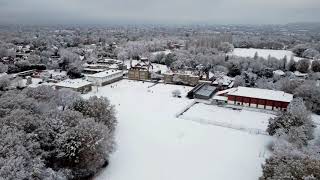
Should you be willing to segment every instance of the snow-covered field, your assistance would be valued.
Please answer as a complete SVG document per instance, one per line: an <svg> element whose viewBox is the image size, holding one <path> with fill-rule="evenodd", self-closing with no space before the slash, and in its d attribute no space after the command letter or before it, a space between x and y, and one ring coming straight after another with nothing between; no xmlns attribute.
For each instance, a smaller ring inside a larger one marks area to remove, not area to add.
<svg viewBox="0 0 320 180"><path fill-rule="evenodd" d="M268 125L268 121L270 117L274 117L274 115L259 112L244 110L234 110L230 108L221 107L199 103L200 104L196 104L183 114L180 118L185 119L197 121L210 123L211 122L215 123L216 122L225 124L227 126L231 126L240 129L255 129L259 130L264 131L266 130Z"/></svg>
<svg viewBox="0 0 320 180"><path fill-rule="evenodd" d="M269 55L278 59L283 59L286 55L289 61L292 55L293 56L294 56L295 61L298 61L302 58L296 57L295 57L293 53L291 51L285 50L279 50L263 49L259 49L249 48L251 49L243 48L235 48L231 54L232 55L242 57L254 57L255 53L257 52L259 57L263 57L263 58L267 59Z"/></svg>
<svg viewBox="0 0 320 180"><path fill-rule="evenodd" d="M100 88L95 92L85 95L85 97L95 95L108 97L112 103L116 106L119 124L117 129L116 140L118 145L117 150L111 157L109 166L94 179L99 180L197 180L210 180L214 179L221 180L256 180L262 173L261 165L269 154L265 147L271 142L271 137L259 135L254 135L244 132L231 129L197 123L181 119L175 118L175 114L193 101L185 98L173 98L171 92L178 88L184 96L191 87L160 84L149 88L152 84L134 81L122 80L122 81ZM236 112L230 111L224 117L232 116L236 116ZM248 119L255 117L245 117Z"/></svg>

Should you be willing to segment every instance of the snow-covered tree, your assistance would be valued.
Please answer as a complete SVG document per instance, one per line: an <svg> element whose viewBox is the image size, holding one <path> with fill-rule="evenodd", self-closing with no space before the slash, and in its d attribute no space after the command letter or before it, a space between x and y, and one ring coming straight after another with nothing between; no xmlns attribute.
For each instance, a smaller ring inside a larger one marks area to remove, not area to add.
<svg viewBox="0 0 320 180"><path fill-rule="evenodd" d="M239 76L239 75L235 77L234 81L234 85L232 86L236 87L241 86L245 86L246 84L245 80L243 76Z"/></svg>
<svg viewBox="0 0 320 180"><path fill-rule="evenodd" d="M296 71L296 63L293 56L291 56L290 60L287 66L287 70L292 71L292 72Z"/></svg>
<svg viewBox="0 0 320 180"><path fill-rule="evenodd" d="M86 100L79 100L73 103L72 109L81 112L84 116L89 118L93 118L96 122L104 124L113 132L115 130L117 123L115 116L115 113L114 106L110 104L109 100L106 98L102 97L98 98L97 96L93 96Z"/></svg>
<svg viewBox="0 0 320 180"><path fill-rule="evenodd" d="M80 95L79 93L74 91L70 89L61 89L56 93L56 97L53 99L56 101L57 105L62 106L63 109L70 106L75 102L81 99Z"/></svg>
<svg viewBox="0 0 320 180"><path fill-rule="evenodd" d="M320 72L320 60L316 60L312 61L312 63L311 68L313 72Z"/></svg>
<svg viewBox="0 0 320 180"><path fill-rule="evenodd" d="M307 73L310 67L310 60L306 59L301 59L303 60L298 61L296 65L297 70L303 73Z"/></svg>
<svg viewBox="0 0 320 180"><path fill-rule="evenodd" d="M320 54L319 51L316 50L312 48L308 48L310 49L306 49L302 54L302 57L311 59L315 57Z"/></svg>
<svg viewBox="0 0 320 180"><path fill-rule="evenodd" d="M27 59L28 61L29 62L32 64L40 64L41 63L41 59L40 56L36 55L30 55L30 57L29 55Z"/></svg>
<svg viewBox="0 0 320 180"><path fill-rule="evenodd" d="M6 73L8 70L8 66L4 64L1 62L0 63L0 75L2 73Z"/></svg>
<svg viewBox="0 0 320 180"><path fill-rule="evenodd" d="M233 51L234 47L231 43L227 42L221 42L218 46L218 48L217 46L218 50L223 51L225 53L227 53Z"/></svg>
<svg viewBox="0 0 320 180"><path fill-rule="evenodd" d="M48 86L38 86L40 87L32 88L28 88L24 90L24 92L28 97L33 98L39 101L44 101L48 102L48 101L52 100L52 99L56 94L56 92L52 87Z"/></svg>
<svg viewBox="0 0 320 180"><path fill-rule="evenodd" d="M271 135L275 135L278 131L282 131L283 132L289 136L289 139L293 139L291 140L297 142L302 142L307 143L307 139L308 140L313 138L313 132L314 126L311 117L310 113L305 106L303 100L300 98L295 98L289 105L288 107L288 111L283 113L276 117L269 120L269 124L267 130L267 132Z"/></svg>
<svg viewBox="0 0 320 180"><path fill-rule="evenodd" d="M8 91L0 96L0 152L2 156L0 158L0 179L57 179L61 180L72 179L83 179L93 175L101 168L107 165L110 153L113 152L115 147L114 134L115 125L111 123L116 122L113 108L106 99L100 98L94 98L90 100L85 100L73 93L62 90L61 95L50 87L45 86L36 88L28 88L22 91ZM62 95L71 101L82 101L86 103L86 117L80 112L70 109L64 109L60 106L69 106L69 103L61 101ZM43 111L44 106L51 106ZM77 97L72 98L68 96Z"/></svg>
<svg viewBox="0 0 320 180"><path fill-rule="evenodd" d="M304 98L303 99L308 109L316 113L320 113L320 107L319 109L320 101L320 90L316 82L317 81L306 81L294 90L294 94L298 97Z"/></svg>
<svg viewBox="0 0 320 180"><path fill-rule="evenodd" d="M295 46L294 46L292 50L293 54L294 53L299 57L303 57L302 54L310 47L306 44L299 44Z"/></svg>
<svg viewBox="0 0 320 180"><path fill-rule="evenodd" d="M113 133L104 125L96 122L92 119L83 119L85 120L80 120L80 122L77 126L73 127L64 133L57 141L59 149L59 153L57 155L57 159L58 163L69 169L71 169L73 173L74 179L89 177L93 175L103 166L108 163L109 155L111 153L114 151L114 143Z"/></svg>
<svg viewBox="0 0 320 180"><path fill-rule="evenodd" d="M273 79L267 79L263 77L264 78L260 78L256 81L255 85L257 88L266 89L270 89L270 90L274 89L274 84L272 80Z"/></svg>
<svg viewBox="0 0 320 180"><path fill-rule="evenodd" d="M258 52L255 52L254 56L254 60L258 60L259 57Z"/></svg>
<svg viewBox="0 0 320 180"><path fill-rule="evenodd" d="M294 179L309 180L320 179L320 159L318 154L318 150L311 147L306 148L302 147L302 148L288 142L284 139L280 138L273 147L273 155L267 159L265 164L263 166L263 174L260 178L261 180L280 179Z"/></svg>
<svg viewBox="0 0 320 180"><path fill-rule="evenodd" d="M302 82L295 79L291 79L287 77L283 77L285 78L282 78L275 83L275 87L278 91L279 90L289 93L293 94L295 92L296 88L300 86L302 83Z"/></svg>
<svg viewBox="0 0 320 180"><path fill-rule="evenodd" d="M0 79L0 91L2 91L6 89L6 88L10 86L11 82L10 81L10 77L7 75L3 75L5 76L1 76Z"/></svg>

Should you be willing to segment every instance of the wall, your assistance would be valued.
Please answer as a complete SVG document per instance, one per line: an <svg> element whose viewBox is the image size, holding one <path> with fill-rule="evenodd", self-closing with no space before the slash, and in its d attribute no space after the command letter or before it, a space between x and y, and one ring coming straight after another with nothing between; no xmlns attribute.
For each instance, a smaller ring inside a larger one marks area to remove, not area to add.
<svg viewBox="0 0 320 180"><path fill-rule="evenodd" d="M228 104L233 105L237 105L241 106L257 108L264 109L279 111L282 110L282 111L286 111L287 107L289 104L288 102L284 102L269 100L253 98L237 96L233 96L229 95L228 98Z"/></svg>

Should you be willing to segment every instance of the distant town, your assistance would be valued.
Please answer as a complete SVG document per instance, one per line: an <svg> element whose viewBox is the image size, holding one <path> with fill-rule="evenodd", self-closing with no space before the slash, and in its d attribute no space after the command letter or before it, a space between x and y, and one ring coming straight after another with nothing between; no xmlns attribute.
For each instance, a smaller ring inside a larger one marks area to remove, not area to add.
<svg viewBox="0 0 320 180"><path fill-rule="evenodd" d="M1 137L0 179L80 179L122 180L127 179L223 179L262 179L320 179L320 163L318 151L320 113L320 25L310 23L297 23L284 25L267 25L165 26L157 25L89 27L83 26L0 26L0 113Z"/></svg>

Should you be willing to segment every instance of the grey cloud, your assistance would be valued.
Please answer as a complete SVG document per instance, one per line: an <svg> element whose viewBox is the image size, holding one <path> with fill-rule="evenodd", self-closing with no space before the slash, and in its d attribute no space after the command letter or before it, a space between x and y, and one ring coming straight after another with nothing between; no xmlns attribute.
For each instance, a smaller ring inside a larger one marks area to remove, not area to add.
<svg viewBox="0 0 320 180"><path fill-rule="evenodd" d="M223 0L161 0L163 1L155 0L54 0L0 0L0 23L99 23L123 21L130 22L138 22L171 23L184 23L201 22L218 24L237 23L245 24L250 23L268 24L271 23L284 23L302 21L317 21L320 16L320 0Z"/></svg>

